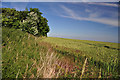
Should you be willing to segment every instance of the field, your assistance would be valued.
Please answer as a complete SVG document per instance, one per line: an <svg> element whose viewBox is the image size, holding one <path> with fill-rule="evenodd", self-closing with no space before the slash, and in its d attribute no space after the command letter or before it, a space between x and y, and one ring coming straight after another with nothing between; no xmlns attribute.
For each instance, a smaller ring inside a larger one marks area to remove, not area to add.
<svg viewBox="0 0 120 80"><path fill-rule="evenodd" d="M118 78L118 52L120 48L117 43L104 42L96 41L81 40L69 39L62 38L48 37L36 37L27 33L23 32L20 30L5 28L3 26L2 31L2 77L5 78Z"/></svg>
<svg viewBox="0 0 120 80"><path fill-rule="evenodd" d="M45 38L43 41L50 43L54 45L55 45L68 48L76 50L79 50L84 53L81 55L85 55L87 57L92 57L96 59L97 61L102 60L100 61L107 63L105 62L112 63L117 63L118 59L117 60L118 56L118 48L119 50L118 45L117 43L101 42L94 41L80 40L67 39L61 38L57 38L47 37L49 38ZM74 55L79 55L80 53L76 54Z"/></svg>
<svg viewBox="0 0 120 80"><path fill-rule="evenodd" d="M101 67L103 70L102 69L103 73L103 74L107 74L108 73L104 73L104 71L109 73L110 72L111 72L116 75L118 66L118 51L120 50L120 46L119 48L118 43L103 42L97 41L81 40L70 39L60 38L49 37L42 40L44 41L52 44L55 49L56 50L60 52L64 52L62 53L67 54L75 57L78 62L80 60L84 62L84 59L82 58L88 58L88 60L89 64L93 64L97 66L99 68Z"/></svg>

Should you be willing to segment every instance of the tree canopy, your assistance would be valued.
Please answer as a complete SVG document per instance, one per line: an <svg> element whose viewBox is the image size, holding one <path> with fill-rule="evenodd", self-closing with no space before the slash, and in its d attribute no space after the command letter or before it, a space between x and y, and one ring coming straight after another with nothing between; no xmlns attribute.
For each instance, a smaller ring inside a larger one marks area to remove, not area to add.
<svg viewBox="0 0 120 80"><path fill-rule="evenodd" d="M10 8L0 8L1 11L2 9L2 27L7 27L11 28L20 29L23 31L27 32L36 36L47 36L47 34L50 30L47 22L49 21L44 17L42 16L42 12L39 12L41 11L37 8L31 8L30 7L29 12L27 8L23 11L18 11L13 8L12 9Z"/></svg>

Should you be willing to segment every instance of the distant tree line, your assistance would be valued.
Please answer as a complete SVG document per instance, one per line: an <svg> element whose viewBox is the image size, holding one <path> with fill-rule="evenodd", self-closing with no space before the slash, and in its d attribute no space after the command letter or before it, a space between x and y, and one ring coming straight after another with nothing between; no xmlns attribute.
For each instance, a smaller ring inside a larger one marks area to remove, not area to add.
<svg viewBox="0 0 120 80"><path fill-rule="evenodd" d="M40 12L38 8L31 8L30 7L29 12L27 8L23 11L18 11L13 8L12 9L10 8L0 8L0 12L2 9L2 27L7 27L11 28L20 29L23 31L27 32L36 36L47 36L47 34L50 30L47 22L49 21L44 17L43 17L41 12Z"/></svg>

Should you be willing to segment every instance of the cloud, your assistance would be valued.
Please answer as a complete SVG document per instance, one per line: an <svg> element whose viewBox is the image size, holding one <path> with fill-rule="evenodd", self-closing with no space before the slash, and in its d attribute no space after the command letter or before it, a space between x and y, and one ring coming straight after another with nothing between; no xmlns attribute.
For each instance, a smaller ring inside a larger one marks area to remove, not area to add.
<svg viewBox="0 0 120 80"><path fill-rule="evenodd" d="M31 0L0 0L3 2L29 2Z"/></svg>
<svg viewBox="0 0 120 80"><path fill-rule="evenodd" d="M117 19L113 19L101 17L98 16L101 15L96 12L97 13L93 12L95 13L89 13L89 16L87 17L83 17L79 15L77 13L76 14L74 10L73 12L73 10L66 7L62 5L61 6L61 7L65 12L67 15L61 15L63 14L59 15L62 17L69 18L82 21L82 20L87 21L97 22L100 23L109 25L113 26L118 27L118 20Z"/></svg>
<svg viewBox="0 0 120 80"><path fill-rule="evenodd" d="M101 3L95 2L91 2L87 4L96 5L105 6L114 7L118 7L118 4L110 3Z"/></svg>
<svg viewBox="0 0 120 80"><path fill-rule="evenodd" d="M104 2L95 2L97 1L94 2L90 1L92 2L88 1L85 1L83 0L83 3L82 4L89 5L96 5L103 6L114 7L118 7L118 4L114 3L107 2L106 0L106 2L102 1ZM80 4L79 2L69 2L72 4Z"/></svg>
<svg viewBox="0 0 120 80"><path fill-rule="evenodd" d="M75 15L74 11L73 11L70 9L69 9L66 7L62 5L61 4L61 8L63 8L65 12L67 12L68 15L74 18L75 17L77 16L77 13L76 16Z"/></svg>
<svg viewBox="0 0 120 80"><path fill-rule="evenodd" d="M0 0L3 2L29 2L27 1L32 2L118 2L120 0Z"/></svg>
<svg viewBox="0 0 120 80"><path fill-rule="evenodd" d="M8 6L2 5L3 8L10 8Z"/></svg>
<svg viewBox="0 0 120 80"><path fill-rule="evenodd" d="M83 2L119 2L119 0L80 0Z"/></svg>
<svg viewBox="0 0 120 80"><path fill-rule="evenodd" d="M16 10L21 11L21 10L25 10L26 7L27 7L28 2L25 2L25 3L17 3L17 4L16 3L11 3L11 6L16 9ZM19 4L19 5L18 4Z"/></svg>

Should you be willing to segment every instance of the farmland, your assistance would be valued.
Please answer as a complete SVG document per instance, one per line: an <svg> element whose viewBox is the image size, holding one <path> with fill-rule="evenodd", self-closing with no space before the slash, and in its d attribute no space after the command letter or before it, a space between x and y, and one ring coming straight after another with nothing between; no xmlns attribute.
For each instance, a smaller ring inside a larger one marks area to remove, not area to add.
<svg viewBox="0 0 120 80"><path fill-rule="evenodd" d="M81 55L84 55L88 57L93 57L95 60L105 62L106 64L106 62L115 64L119 63L117 62L118 60L118 51L120 48L119 48L117 43L103 42L95 41L79 40L71 39L59 38L50 37L43 39L43 41L48 42L52 44L54 45L52 46L58 46L72 49L77 50L79 50L84 53ZM77 55L75 56L79 55L79 53L74 55Z"/></svg>
<svg viewBox="0 0 120 80"><path fill-rule="evenodd" d="M4 78L117 78L118 76L118 52L120 48L117 43L104 42L96 41L81 40L69 39L62 38L48 37L36 37L30 34L24 32L18 29L18 30L10 28L7 28L3 27L2 30L2 73L3 71L2 76Z"/></svg>
<svg viewBox="0 0 120 80"><path fill-rule="evenodd" d="M79 62L79 59L84 62L83 56L84 57L86 58L87 56L89 63L90 63L94 64L100 68L101 66L103 69L103 74L105 69L106 71L110 72L110 71L116 74L117 73L118 63L118 51L120 50L120 46L119 48L118 43L104 42L97 41L81 40L70 39L60 38L49 37L42 40L44 41L52 44L55 49L56 50L60 52L64 52L62 53L67 54L74 56Z"/></svg>

